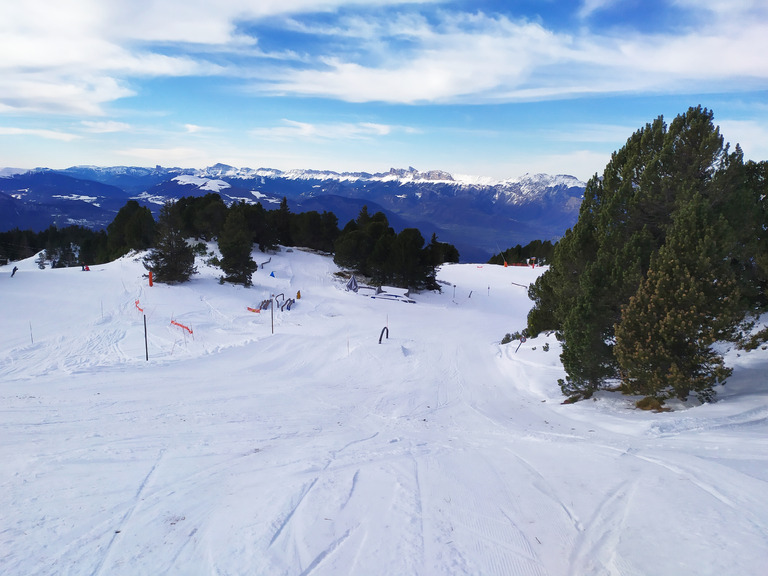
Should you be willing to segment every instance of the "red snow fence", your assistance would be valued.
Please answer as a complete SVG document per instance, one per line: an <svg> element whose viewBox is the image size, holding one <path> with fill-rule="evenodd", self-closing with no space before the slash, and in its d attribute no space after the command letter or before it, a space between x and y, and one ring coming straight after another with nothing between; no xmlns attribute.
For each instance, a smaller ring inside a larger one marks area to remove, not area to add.
<svg viewBox="0 0 768 576"><path fill-rule="evenodd" d="M249 307L246 307L248 311L255 313L260 313L261 311L261 309Z"/></svg>
<svg viewBox="0 0 768 576"><path fill-rule="evenodd" d="M136 308L138 311L143 313L144 311L144 309L140 307L140 300L136 299L138 300L135 300L135 304Z"/></svg>
<svg viewBox="0 0 768 576"><path fill-rule="evenodd" d="M175 325L183 329L189 333L190 335L194 333L193 332L191 328L180 323L179 323L172 319L171 322L172 325Z"/></svg>

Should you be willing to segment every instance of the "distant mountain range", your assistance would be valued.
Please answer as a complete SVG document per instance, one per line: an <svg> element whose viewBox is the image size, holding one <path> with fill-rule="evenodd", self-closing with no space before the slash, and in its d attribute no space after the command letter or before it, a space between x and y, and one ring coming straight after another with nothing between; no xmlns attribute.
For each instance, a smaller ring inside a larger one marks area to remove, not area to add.
<svg viewBox="0 0 768 576"><path fill-rule="evenodd" d="M106 227L129 198L149 207L156 215L164 201L217 192L226 203L237 202L260 203L267 209L275 209L284 196L292 212L329 211L338 216L340 228L356 217L364 204L371 213L383 211L396 231L409 227L418 227L427 241L435 232L440 241L452 243L459 249L462 261L484 261L500 250L536 239L555 240L576 222L585 184L572 176L528 175L503 181L455 176L439 170L420 172L413 168L395 169L382 173L340 173L328 171L236 168L221 163L204 169L76 166L62 170L41 168L29 171L0 169L0 232L15 228L41 230L52 224L60 227L75 224L98 229Z"/></svg>

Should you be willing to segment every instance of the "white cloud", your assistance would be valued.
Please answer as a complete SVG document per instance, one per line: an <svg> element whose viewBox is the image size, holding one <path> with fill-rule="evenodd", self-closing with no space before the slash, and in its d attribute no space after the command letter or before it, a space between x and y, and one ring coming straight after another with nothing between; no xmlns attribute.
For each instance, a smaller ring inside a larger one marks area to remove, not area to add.
<svg viewBox="0 0 768 576"><path fill-rule="evenodd" d="M753 11L760 11L765 12L766 6L764 0L672 0L671 4L698 11L703 11L722 15L727 17L736 16Z"/></svg>
<svg viewBox="0 0 768 576"><path fill-rule="evenodd" d="M768 125L764 122L760 122L748 120L726 120L716 121L720 128L721 134L726 142L730 142L732 150L738 143L744 152L745 160L751 159L757 161L761 161L768 158Z"/></svg>
<svg viewBox="0 0 768 576"><path fill-rule="evenodd" d="M621 1L622 0L584 0L578 13L581 18L587 18L593 13L601 10L605 8Z"/></svg>
<svg viewBox="0 0 768 576"><path fill-rule="evenodd" d="M0 135L17 136L32 136L46 139L64 141L72 141L78 139L79 135L54 130L21 128L13 127L0 127Z"/></svg>
<svg viewBox="0 0 768 576"><path fill-rule="evenodd" d="M383 136L387 136L395 132L413 133L416 131L409 127L397 126L368 122L346 123L324 123L316 124L283 119L283 125L270 127L257 128L250 131L251 135L264 138L293 139L353 140L358 139L368 139Z"/></svg>
<svg viewBox="0 0 768 576"><path fill-rule="evenodd" d="M123 132L130 129L130 125L122 122L112 121L82 121L81 123L88 132L97 133L102 133Z"/></svg>
<svg viewBox="0 0 768 576"><path fill-rule="evenodd" d="M699 92L766 88L768 76L768 7L760 0L668 0L673 4L710 17L679 23L685 34L648 34L624 32L620 36L604 30L575 29L569 34L549 29L540 23L483 13L455 13L445 9L418 14L407 0L224 0L215 3L180 0L159 0L136 7L134 0L29 0L0 3L0 113L23 112L102 115L106 104L137 94L140 80L149 77L221 75L237 79L252 78L258 92L319 96L353 102L381 101L399 103L502 102L564 98L593 94ZM343 50L337 42L328 42L327 52L305 53L280 52L265 68L255 37L245 36L241 25L272 16L286 16L285 25L301 32L345 39ZM407 3L409 9L369 11L366 17L334 17L321 28L304 15L351 5L391 7ZM583 16L608 7L621 0L583 0L580 9Z"/></svg>
<svg viewBox="0 0 768 576"><path fill-rule="evenodd" d="M102 104L134 94L133 90L129 89L113 78L101 76L92 77L87 75L76 77L68 77L36 73L12 75L3 73L3 68L0 64L0 100L7 111L20 112L35 112L69 114L102 115Z"/></svg>
<svg viewBox="0 0 768 576"><path fill-rule="evenodd" d="M244 48L253 48L257 41L238 32L238 23L275 15L333 10L343 5L398 5L406 0L262 0L222 0L216 3L181 0L157 0L138 4L133 0L57 0L25 0L25 2L0 2L0 111L101 115L105 104L136 94L128 85L132 78L168 76L227 74L238 75L244 72L236 66L214 63L205 54L236 53Z"/></svg>
<svg viewBox="0 0 768 576"><path fill-rule="evenodd" d="M418 47L400 55L396 62L392 54L384 65L376 66L335 57L325 58L318 69L288 70L272 86L273 90L331 97L354 102L381 101L406 103L425 102L446 102L466 97L481 98L503 86L519 86L528 81L536 66L556 61L559 53L567 52L570 37L556 35L535 23L511 21L504 17L493 18L481 15L445 16L438 27L430 27L423 21L412 21L410 28L399 31L400 36L405 37Z"/></svg>
<svg viewBox="0 0 768 576"><path fill-rule="evenodd" d="M431 25L422 19L413 19L396 34L409 41L410 49L399 52L391 48L386 57L364 58L354 53L330 55L321 59L315 68L287 69L263 86L276 92L323 96L354 102L382 101L399 103L511 101L565 98L587 94L705 92L760 88L768 85L768 61L763 56L768 50L768 19L731 17L725 24L721 21L708 27L697 27L682 35L629 33L625 31L620 35L582 30L571 35L552 31L537 23L511 20L504 16L440 14L440 22ZM379 50L386 53L386 35L396 33L384 22L378 28L369 24L366 30L385 45ZM358 32L353 25L333 30L354 37ZM375 40L365 40L366 46L375 44Z"/></svg>

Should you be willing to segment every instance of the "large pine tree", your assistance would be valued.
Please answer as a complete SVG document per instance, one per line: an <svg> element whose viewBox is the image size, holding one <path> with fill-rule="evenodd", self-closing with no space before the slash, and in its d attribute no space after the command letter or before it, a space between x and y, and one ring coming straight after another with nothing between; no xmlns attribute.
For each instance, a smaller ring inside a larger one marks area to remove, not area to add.
<svg viewBox="0 0 768 576"><path fill-rule="evenodd" d="M160 210L158 221L155 245L145 259L145 263L150 270L152 270L155 281L169 284L187 281L196 271L194 264L195 255L192 248L188 244L181 231L180 222L171 202L166 202Z"/></svg>
<svg viewBox="0 0 768 576"><path fill-rule="evenodd" d="M632 334L641 334L637 329L623 331L623 351L620 357L615 352L616 332L624 320L622 311L641 287L648 292L655 289L651 282L661 282L662 264L657 254L665 245L675 222L679 228L687 220L681 215L694 204L712 216L707 222L716 222L721 234L714 240L725 265L717 267L719 281L753 265L755 255L747 246L754 231L744 225L752 221L756 203L744 171L740 150L730 155L709 110L696 107L675 118L668 128L661 117L634 133L623 148L613 154L601 178L596 175L588 182L577 223L555 247L550 270L540 277L528 292L535 303L528 320L528 329L532 336L544 330L555 330L564 347L561 358L568 376L561 384L564 394L587 397L609 380L617 380L628 371L621 362L629 362ZM665 249L667 265L686 262L687 270L698 270L705 256L688 244L672 244ZM657 307L674 306L670 300L654 300ZM683 274L682 270L663 269L665 275ZM743 275L735 274L739 288L745 284ZM652 261L656 263L651 279L647 281ZM716 298L709 291L705 298ZM685 386L678 386L681 396ZM698 391L694 384L689 390Z"/></svg>
<svg viewBox="0 0 768 576"><path fill-rule="evenodd" d="M233 205L230 210L218 239L218 245L222 256L221 267L225 274L224 280L236 284L242 284L247 287L252 286L252 274L257 270L257 266L252 257L253 242L246 218L243 206L239 205Z"/></svg>
<svg viewBox="0 0 768 576"><path fill-rule="evenodd" d="M693 391L703 402L713 399L713 387L730 375L722 357L712 346L715 342L734 338L743 315L738 282L730 261L733 236L725 219L713 212L711 205L697 194L689 204L678 211L674 223L665 243L653 257L648 275L623 310L621 321L616 327L616 357L623 371L623 384L627 392L649 396L662 400L673 397L684 399Z"/></svg>
<svg viewBox="0 0 768 576"><path fill-rule="evenodd" d="M129 200L118 212L114 220L107 227L107 245L108 255L110 259L118 258L133 249L138 250L144 250L149 248L153 245L156 224L151 212L147 207L143 207L135 200Z"/></svg>

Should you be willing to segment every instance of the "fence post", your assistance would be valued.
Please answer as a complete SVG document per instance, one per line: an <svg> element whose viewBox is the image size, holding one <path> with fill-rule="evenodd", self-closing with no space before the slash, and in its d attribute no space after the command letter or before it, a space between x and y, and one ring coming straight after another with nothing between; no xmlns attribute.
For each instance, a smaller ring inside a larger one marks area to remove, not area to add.
<svg viewBox="0 0 768 576"><path fill-rule="evenodd" d="M145 358L147 362L148 360L148 347L147 334L147 330L146 315L143 316L144 323L144 327L145 347Z"/></svg>

